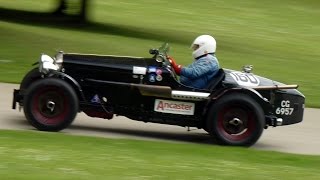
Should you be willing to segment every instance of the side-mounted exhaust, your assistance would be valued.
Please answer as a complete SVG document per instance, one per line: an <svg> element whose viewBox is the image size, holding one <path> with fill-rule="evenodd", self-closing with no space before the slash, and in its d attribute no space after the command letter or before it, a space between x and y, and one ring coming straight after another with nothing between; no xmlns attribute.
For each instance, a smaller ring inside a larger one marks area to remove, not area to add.
<svg viewBox="0 0 320 180"><path fill-rule="evenodd" d="M283 120L284 119L273 116L266 116L266 122L267 126L265 127L268 127L268 125L275 127L280 126L284 125L283 124Z"/></svg>

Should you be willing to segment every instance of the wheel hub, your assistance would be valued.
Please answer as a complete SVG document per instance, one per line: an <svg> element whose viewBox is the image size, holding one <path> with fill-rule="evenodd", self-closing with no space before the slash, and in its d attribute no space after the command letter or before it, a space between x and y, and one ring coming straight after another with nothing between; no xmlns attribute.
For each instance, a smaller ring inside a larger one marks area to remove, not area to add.
<svg viewBox="0 0 320 180"><path fill-rule="evenodd" d="M48 118L53 118L60 115L60 114L64 112L64 97L62 93L58 90L54 89L46 89L46 90L39 94L38 102L39 112L44 116Z"/></svg>
<svg viewBox="0 0 320 180"><path fill-rule="evenodd" d="M54 110L55 106L55 102L51 101L48 101L47 103L47 107L52 113Z"/></svg>
<svg viewBox="0 0 320 180"><path fill-rule="evenodd" d="M243 121L238 118L233 118L233 119L229 121L229 124L236 126L242 125L243 123Z"/></svg>

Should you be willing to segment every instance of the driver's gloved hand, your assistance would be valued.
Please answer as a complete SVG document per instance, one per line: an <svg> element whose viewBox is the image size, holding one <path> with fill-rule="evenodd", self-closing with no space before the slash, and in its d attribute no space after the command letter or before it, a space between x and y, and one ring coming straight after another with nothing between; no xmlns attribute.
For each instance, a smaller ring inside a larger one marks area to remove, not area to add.
<svg viewBox="0 0 320 180"><path fill-rule="evenodd" d="M171 64L177 75L180 75L181 74L182 66L177 64L176 63L174 59L172 57L168 56L168 59Z"/></svg>

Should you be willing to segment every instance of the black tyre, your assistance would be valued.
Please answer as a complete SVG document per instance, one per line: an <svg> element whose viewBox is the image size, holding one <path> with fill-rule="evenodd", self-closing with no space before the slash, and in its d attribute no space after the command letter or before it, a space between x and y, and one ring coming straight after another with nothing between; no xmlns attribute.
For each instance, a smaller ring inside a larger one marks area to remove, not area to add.
<svg viewBox="0 0 320 180"><path fill-rule="evenodd" d="M263 131L265 124L264 113L261 107L254 99L249 96L245 94L237 93L233 93L225 96L220 99L214 104L210 107L207 118L206 123L208 132L212 135L215 141L219 144L225 145L240 146L250 146L254 144L260 137Z"/></svg>
<svg viewBox="0 0 320 180"><path fill-rule="evenodd" d="M62 80L58 79L50 78L45 78L37 81L30 85L28 89L24 98L24 112L27 119L30 123L32 125L39 130L44 131L59 131L69 126L75 118L79 108L79 101L77 96L72 87L67 83Z"/></svg>
<svg viewBox="0 0 320 180"><path fill-rule="evenodd" d="M30 85L37 80L41 79L41 73L39 71L39 67L37 67L33 69L28 72L24 77L20 84L20 90L24 90L23 91L27 89L29 85Z"/></svg>

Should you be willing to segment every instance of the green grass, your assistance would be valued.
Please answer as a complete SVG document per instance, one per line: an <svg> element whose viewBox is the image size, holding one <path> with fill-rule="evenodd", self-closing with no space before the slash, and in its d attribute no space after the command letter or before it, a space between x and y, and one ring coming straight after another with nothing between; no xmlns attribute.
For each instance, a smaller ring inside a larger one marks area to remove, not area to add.
<svg viewBox="0 0 320 180"><path fill-rule="evenodd" d="M53 133L22 131L12 131L2 130L0 133L0 175L1 179L303 179L318 179L320 174L319 170L320 160L320 156L312 156L288 154L273 152L266 152L243 148L222 147L210 145L186 144L181 144L118 139L111 139L65 135L61 133Z"/></svg>
<svg viewBox="0 0 320 180"><path fill-rule="evenodd" d="M0 7L12 9L22 10L31 11L41 12L45 12L49 11L55 6L56 0L43 0L40 2L35 1L31 0L13 0L9 1L5 0L0 0Z"/></svg>
<svg viewBox="0 0 320 180"><path fill-rule="evenodd" d="M307 0L303 1L291 0L259 2L254 0L245 0L241 1L233 0L223 1L213 0L203 3L195 0L185 1L180 0L154 1L138 0L134 1L128 0L110 0L106 1L100 0L93 0L91 6L92 11L89 18L92 22L101 23L105 25L101 27L93 25L89 27L69 28L64 28L63 25L54 27L46 26L33 26L29 24L22 24L0 21L0 59L9 61L0 61L0 81L18 83L30 68L29 64L37 60L41 51L53 55L58 50L88 53L110 54L138 56L148 56L148 48L159 46L162 41L168 41L172 47L171 55L181 64L188 64L191 60L190 44L196 36L207 33L215 36L218 42L217 55L222 67L238 69L245 64L254 64L254 73L289 84L300 84L300 90L306 95L308 107L320 107L320 94L316 92L320 87L320 60L320 25L319 21L320 13L320 0ZM24 1L8 1L0 0L1 7L14 8L25 10L42 11L52 9L54 4L52 0L37 2L37 7L32 0Z"/></svg>

